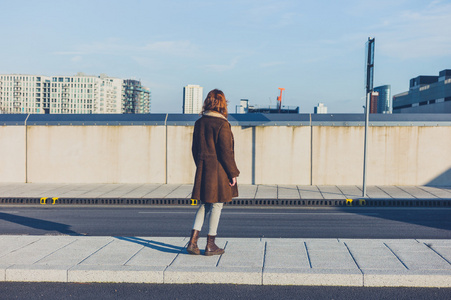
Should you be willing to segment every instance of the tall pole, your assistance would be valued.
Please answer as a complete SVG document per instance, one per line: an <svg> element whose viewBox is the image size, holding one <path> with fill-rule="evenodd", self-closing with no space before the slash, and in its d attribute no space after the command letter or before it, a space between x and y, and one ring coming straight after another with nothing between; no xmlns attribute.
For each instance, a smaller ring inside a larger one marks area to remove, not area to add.
<svg viewBox="0 0 451 300"><path fill-rule="evenodd" d="M375 39L370 37L369 36L366 46L366 69L365 67L366 75L365 79L366 83L366 94L365 117L365 121L364 144L364 151L363 174L363 180L362 197L366 197L366 184L367 162L367 156L368 140L367 136L368 132L369 114L370 110L369 108L370 102L370 95L373 88L373 82L374 60L374 47Z"/></svg>
<svg viewBox="0 0 451 300"><path fill-rule="evenodd" d="M367 153L368 141L367 137L369 118L369 109L370 97L370 93L367 93L366 97L365 114L365 121L364 142L364 154L363 175L363 180L362 197L366 197L366 183L367 163Z"/></svg>

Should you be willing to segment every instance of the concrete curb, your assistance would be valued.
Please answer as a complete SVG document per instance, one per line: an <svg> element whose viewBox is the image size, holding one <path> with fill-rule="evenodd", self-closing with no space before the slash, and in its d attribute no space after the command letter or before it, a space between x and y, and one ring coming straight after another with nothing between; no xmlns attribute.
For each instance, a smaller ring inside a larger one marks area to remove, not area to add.
<svg viewBox="0 0 451 300"><path fill-rule="evenodd" d="M232 206L243 206L266 207L270 206L283 207L315 207L319 206L326 207L440 207L451 208L451 199L373 199L358 198L342 199L281 199L235 199L225 205ZM0 198L0 205L54 205L59 206L82 205L96 206L107 205L111 206L118 205L170 206L188 206L197 205L197 203L185 198L165 198L161 199L153 198L56 198L45 197L43 198L23 197L14 197Z"/></svg>

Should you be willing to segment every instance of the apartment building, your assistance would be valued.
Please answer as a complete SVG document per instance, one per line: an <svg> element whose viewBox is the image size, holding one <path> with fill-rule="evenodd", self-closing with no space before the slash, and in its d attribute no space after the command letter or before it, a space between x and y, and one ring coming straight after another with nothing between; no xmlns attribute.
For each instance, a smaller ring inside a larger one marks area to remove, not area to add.
<svg viewBox="0 0 451 300"><path fill-rule="evenodd" d="M127 80L110 77L104 74L97 76L86 75L82 72L74 76L49 76L16 74L0 75L0 113L26 113L49 114L92 114L125 113L125 91L128 86ZM142 107L137 110L127 111L129 113L150 113L150 90L143 88L140 92L147 94L144 96L135 92L135 96L141 98L146 98L147 102L143 103L144 107Z"/></svg>

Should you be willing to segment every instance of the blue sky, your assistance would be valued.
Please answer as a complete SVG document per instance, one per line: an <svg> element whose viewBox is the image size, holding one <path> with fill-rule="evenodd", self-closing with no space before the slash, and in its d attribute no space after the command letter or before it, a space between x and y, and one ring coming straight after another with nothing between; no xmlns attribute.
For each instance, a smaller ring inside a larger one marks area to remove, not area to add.
<svg viewBox="0 0 451 300"><path fill-rule="evenodd" d="M196 84L204 86L204 95L213 88L222 89L230 102L229 111L233 113L241 98L249 99L251 104L275 105L279 87L284 87L283 105L300 106L301 113L311 113L318 102L324 102L330 113L362 113L364 102L364 48L368 37L376 37L374 86L392 84L392 94L407 91L409 79L421 75L438 75L439 71L451 68L451 1L403 0L330 1L275 0L208 1L202 0L185 1L175 0L142 1L134 0L20 1L0 0L1 56L0 73L13 74L73 75L80 71L94 76L104 73L114 77L140 79L152 92L151 113L181 113L183 85Z"/></svg>

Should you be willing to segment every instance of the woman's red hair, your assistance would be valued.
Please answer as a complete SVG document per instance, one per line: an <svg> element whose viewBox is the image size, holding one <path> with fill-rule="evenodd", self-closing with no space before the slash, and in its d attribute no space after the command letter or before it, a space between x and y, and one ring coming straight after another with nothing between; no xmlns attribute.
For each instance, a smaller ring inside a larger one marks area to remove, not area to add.
<svg viewBox="0 0 451 300"><path fill-rule="evenodd" d="M226 117L228 116L227 105L227 101L224 94L221 90L215 89L209 92L204 102L201 115L202 114L207 111L215 111L220 113Z"/></svg>

